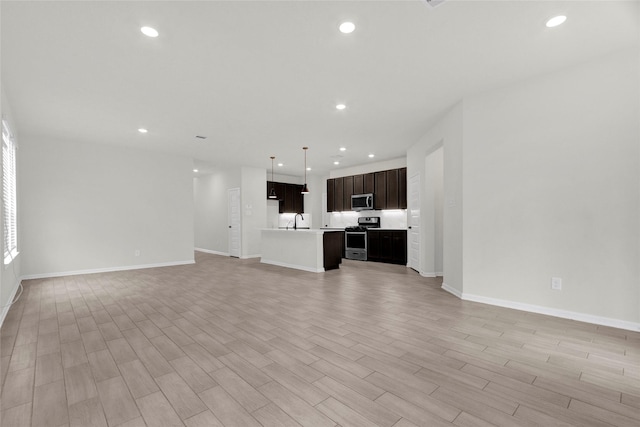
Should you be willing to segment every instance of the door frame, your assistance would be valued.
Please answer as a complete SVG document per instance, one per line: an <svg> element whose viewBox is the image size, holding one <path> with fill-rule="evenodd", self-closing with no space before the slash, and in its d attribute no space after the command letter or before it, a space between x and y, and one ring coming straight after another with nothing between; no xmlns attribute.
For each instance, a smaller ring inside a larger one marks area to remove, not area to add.
<svg viewBox="0 0 640 427"><path fill-rule="evenodd" d="M417 173L408 178L408 203L407 207L408 211L408 237L407 241L408 247L408 266L419 273L421 272L420 267L421 240L420 231L420 220L421 196L420 192L421 188L420 173ZM417 189L417 215L413 215L412 202L412 192L414 188ZM417 241L417 249L413 248L412 244ZM417 225L413 223L413 218L417 218ZM414 265L412 261L415 261L418 265ZM413 253L417 251L417 254Z"/></svg>
<svg viewBox="0 0 640 427"><path fill-rule="evenodd" d="M227 190L228 198L228 248L229 256L240 258L242 253L242 241L241 206L241 197L240 188L232 188ZM235 233L237 236L237 240L238 244L237 253L233 250L232 244ZM236 208L238 213L237 217L237 221L234 222L233 208ZM233 206L234 199L233 198L236 193L237 195L237 206Z"/></svg>

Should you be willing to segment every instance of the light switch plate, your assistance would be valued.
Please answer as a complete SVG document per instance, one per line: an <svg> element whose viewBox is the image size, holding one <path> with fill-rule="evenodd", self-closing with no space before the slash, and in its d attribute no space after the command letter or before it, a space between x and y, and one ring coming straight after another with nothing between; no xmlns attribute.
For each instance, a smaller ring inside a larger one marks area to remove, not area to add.
<svg viewBox="0 0 640 427"><path fill-rule="evenodd" d="M562 288L562 279L557 277L552 277L551 282L551 289L554 290L561 290Z"/></svg>

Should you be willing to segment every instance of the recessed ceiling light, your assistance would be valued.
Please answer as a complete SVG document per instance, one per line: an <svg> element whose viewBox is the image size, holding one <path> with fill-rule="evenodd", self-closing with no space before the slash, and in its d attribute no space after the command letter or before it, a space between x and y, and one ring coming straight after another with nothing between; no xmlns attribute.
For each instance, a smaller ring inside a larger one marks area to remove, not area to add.
<svg viewBox="0 0 640 427"><path fill-rule="evenodd" d="M546 26L550 28L555 27L560 25L566 21L567 17L563 15L553 17L546 22Z"/></svg>
<svg viewBox="0 0 640 427"><path fill-rule="evenodd" d="M143 134L148 132L148 130L144 128L140 128L137 130L141 133L143 133Z"/></svg>
<svg viewBox="0 0 640 427"><path fill-rule="evenodd" d="M311 171L311 167L307 167L306 169L307 171Z"/></svg>
<svg viewBox="0 0 640 427"><path fill-rule="evenodd" d="M334 161L334 165L338 165L341 163L338 161Z"/></svg>
<svg viewBox="0 0 640 427"><path fill-rule="evenodd" d="M342 33L347 34L352 33L355 29L355 24L351 22L344 22L340 24L339 29Z"/></svg>
<svg viewBox="0 0 640 427"><path fill-rule="evenodd" d="M140 29L143 34L149 37L156 38L154 37L158 37L159 34L157 30L151 27L150 27L145 26Z"/></svg>
<svg viewBox="0 0 640 427"><path fill-rule="evenodd" d="M340 147L340 149L338 150L342 151L346 151L346 147Z"/></svg>
<svg viewBox="0 0 640 427"><path fill-rule="evenodd" d="M284 166L283 165L283 163L278 163L277 165L280 167Z"/></svg>
<svg viewBox="0 0 640 427"><path fill-rule="evenodd" d="M337 104L336 107L336 109L340 110L344 110L346 107L346 105L344 104Z"/></svg>
<svg viewBox="0 0 640 427"><path fill-rule="evenodd" d="M369 154L368 157L371 158L375 157L375 155L373 154Z"/></svg>
<svg viewBox="0 0 640 427"><path fill-rule="evenodd" d="M198 172L198 169L193 169L193 172Z"/></svg>

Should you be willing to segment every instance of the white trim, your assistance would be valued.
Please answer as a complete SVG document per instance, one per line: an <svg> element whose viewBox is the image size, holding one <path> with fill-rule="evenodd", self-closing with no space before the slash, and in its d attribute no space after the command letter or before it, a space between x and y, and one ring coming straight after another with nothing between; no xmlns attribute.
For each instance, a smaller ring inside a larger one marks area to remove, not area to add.
<svg viewBox="0 0 640 427"><path fill-rule="evenodd" d="M325 272L325 268L321 268L315 269L311 267L296 265L285 263L278 261L267 260L263 259L261 259L261 263L269 264L283 267L301 270L310 272L317 273Z"/></svg>
<svg viewBox="0 0 640 427"><path fill-rule="evenodd" d="M434 272L422 272L422 271L418 274L423 277L432 278L436 277L436 273Z"/></svg>
<svg viewBox="0 0 640 427"><path fill-rule="evenodd" d="M212 254L217 255L225 256L229 256L231 255L227 252L225 252L210 250L202 248L199 248L195 247L194 250L200 252Z"/></svg>
<svg viewBox="0 0 640 427"><path fill-rule="evenodd" d="M22 279L19 279L16 284L14 289L11 293L9 298L7 300L6 305L3 309L1 314L0 312L0 327L1 327L12 305L11 302L13 301L20 286Z"/></svg>
<svg viewBox="0 0 640 427"><path fill-rule="evenodd" d="M558 309L535 305L487 297L465 293L461 293L455 289L443 283L442 289L463 300L518 310L546 315L588 323L621 329L635 331L640 331L640 323L627 321L588 314Z"/></svg>
<svg viewBox="0 0 640 427"><path fill-rule="evenodd" d="M260 258L261 256L261 254L255 254L251 255L243 255L239 258L241 259L245 259Z"/></svg>
<svg viewBox="0 0 640 427"><path fill-rule="evenodd" d="M461 299L463 299L462 296L463 295L460 291L455 288L454 288L443 282L441 286L442 289L451 294Z"/></svg>
<svg viewBox="0 0 640 427"><path fill-rule="evenodd" d="M140 265L113 267L72 271L35 274L22 276L22 280L38 279L45 278L59 277L77 275L91 274L109 272L132 270L152 268L175 266L182 265L195 264L195 260L187 260L185 261L181 261L161 263Z"/></svg>
<svg viewBox="0 0 640 427"><path fill-rule="evenodd" d="M523 303L486 297L477 295L462 293L462 300L472 301L524 311L542 314L594 324L622 329L634 331L640 331L640 323L621 320L588 314Z"/></svg>
<svg viewBox="0 0 640 427"><path fill-rule="evenodd" d="M444 273L442 272L436 272L435 275L436 273L436 277L443 277L444 275Z"/></svg>

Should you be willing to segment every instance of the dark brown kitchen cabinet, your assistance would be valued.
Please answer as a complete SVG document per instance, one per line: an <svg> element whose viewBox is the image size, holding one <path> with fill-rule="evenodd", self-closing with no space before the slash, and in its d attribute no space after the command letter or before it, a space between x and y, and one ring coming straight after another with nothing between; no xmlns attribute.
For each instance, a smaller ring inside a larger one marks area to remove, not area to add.
<svg viewBox="0 0 640 427"><path fill-rule="evenodd" d="M304 213L304 196L302 193L303 185L299 185L291 184L293 192L292 197L294 201L293 212L298 213Z"/></svg>
<svg viewBox="0 0 640 427"><path fill-rule="evenodd" d="M323 264L325 271L339 268L340 263L341 264L344 257L344 232L336 231L325 231L323 234Z"/></svg>
<svg viewBox="0 0 640 427"><path fill-rule="evenodd" d="M362 175L357 175L353 176L353 194L363 194L364 192L364 175L360 174Z"/></svg>
<svg viewBox="0 0 640 427"><path fill-rule="evenodd" d="M374 208L376 210L381 210L386 209L386 196L387 192L386 175L386 171L379 172L375 172L374 177L375 182Z"/></svg>
<svg viewBox="0 0 640 427"><path fill-rule="evenodd" d="M267 198L272 186L275 188L278 202L279 200L279 213L300 213L304 211L304 198L301 193L303 185L284 183L267 181Z"/></svg>
<svg viewBox="0 0 640 427"><path fill-rule="evenodd" d="M344 184L343 186L344 178L342 177L334 179L334 211L341 211L350 210L350 204L348 208L344 206Z"/></svg>
<svg viewBox="0 0 640 427"><path fill-rule="evenodd" d="M373 173L368 173L363 175L363 194L375 193L375 174Z"/></svg>
<svg viewBox="0 0 640 427"><path fill-rule="evenodd" d="M407 235L406 230L381 230L369 229L367 232L367 260L371 261L406 265L407 259Z"/></svg>
<svg viewBox="0 0 640 427"><path fill-rule="evenodd" d="M342 211L349 211L351 208L351 195L374 193L374 210L395 209L407 209L407 195L406 168L401 168L389 170L337 178L332 178L327 180L327 212Z"/></svg>
<svg viewBox="0 0 640 427"><path fill-rule="evenodd" d="M297 213L295 208L296 203L295 198L296 198L295 189L295 185L291 184L287 184L285 190L285 194L282 205L283 206L282 213Z"/></svg>
<svg viewBox="0 0 640 427"><path fill-rule="evenodd" d="M348 176L343 178L343 206L344 210L351 210L351 197L354 193L354 176Z"/></svg>
<svg viewBox="0 0 640 427"><path fill-rule="evenodd" d="M335 194L335 180L333 179L328 179L327 182L327 212L331 212L335 211L335 206L334 202Z"/></svg>
<svg viewBox="0 0 640 427"><path fill-rule="evenodd" d="M398 169L394 169L386 171L386 209L399 209L399 176Z"/></svg>
<svg viewBox="0 0 640 427"><path fill-rule="evenodd" d="M279 201L283 201L285 196L287 183L276 182L275 185L277 198Z"/></svg>
<svg viewBox="0 0 640 427"><path fill-rule="evenodd" d="M401 168L397 171L399 171L399 209L407 209L407 168Z"/></svg>

